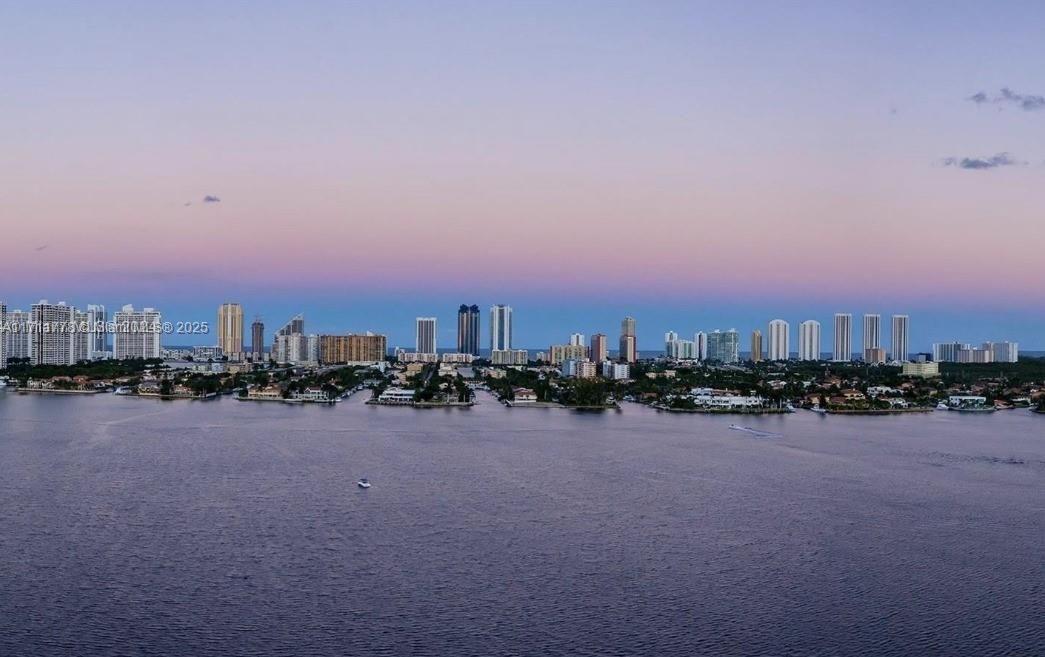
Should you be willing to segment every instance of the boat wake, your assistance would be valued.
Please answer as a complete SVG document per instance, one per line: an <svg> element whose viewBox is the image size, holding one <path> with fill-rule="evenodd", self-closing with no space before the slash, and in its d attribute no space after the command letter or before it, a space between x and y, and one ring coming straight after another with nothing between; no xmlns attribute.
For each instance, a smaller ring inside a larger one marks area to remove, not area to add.
<svg viewBox="0 0 1045 657"><path fill-rule="evenodd" d="M733 424L728 427L732 430L743 432L757 437L768 438L778 438L783 437L782 434L771 432L762 431L749 427L745 427Z"/></svg>

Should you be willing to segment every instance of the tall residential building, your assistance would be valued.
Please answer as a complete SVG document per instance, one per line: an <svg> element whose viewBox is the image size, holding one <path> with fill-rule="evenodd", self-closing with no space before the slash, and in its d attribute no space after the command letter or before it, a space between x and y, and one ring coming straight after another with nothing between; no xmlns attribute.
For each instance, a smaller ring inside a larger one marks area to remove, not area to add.
<svg viewBox="0 0 1045 657"><path fill-rule="evenodd" d="M470 306L463 304L459 307L458 314L457 339L457 352L478 356L480 352L480 311L477 305Z"/></svg>
<svg viewBox="0 0 1045 657"><path fill-rule="evenodd" d="M891 357L893 361L904 362L908 360L909 354L909 319L908 315L893 315L891 319Z"/></svg>
<svg viewBox="0 0 1045 657"><path fill-rule="evenodd" d="M708 359L708 337L706 333L702 331L695 332L694 340L697 360L703 361Z"/></svg>
<svg viewBox="0 0 1045 657"><path fill-rule="evenodd" d="M958 354L958 363L971 363L984 364L993 362L993 350L987 346L986 347L976 348L961 349Z"/></svg>
<svg viewBox="0 0 1045 657"><path fill-rule="evenodd" d="M585 345L559 344L557 345L551 345L549 352L549 362L553 365L557 365L567 360L580 361L587 359L587 348Z"/></svg>
<svg viewBox="0 0 1045 657"><path fill-rule="evenodd" d="M953 342L951 343L935 343L932 345L933 361L938 362L958 362L960 351L964 349L970 349L972 345L964 343Z"/></svg>
<svg viewBox="0 0 1045 657"><path fill-rule="evenodd" d="M31 341L31 362L35 365L66 365L75 363L74 333L75 309L62 302L52 304L45 300L31 306L30 328L32 332Z"/></svg>
<svg viewBox="0 0 1045 657"><path fill-rule="evenodd" d="M218 345L225 355L243 354L243 338L244 334L243 311L242 305L238 303L222 303L218 310Z"/></svg>
<svg viewBox="0 0 1045 657"><path fill-rule="evenodd" d="M673 331L670 331L665 334L665 342L664 357L670 359L678 359L678 347L679 337L677 333Z"/></svg>
<svg viewBox="0 0 1045 657"><path fill-rule="evenodd" d="M415 350L417 353L430 354L437 354L437 319L434 317L417 317L415 321Z"/></svg>
<svg viewBox="0 0 1045 657"><path fill-rule="evenodd" d="M622 321L621 326L621 334L619 342L619 360L626 363L636 362L638 358L636 327L636 323L634 318L630 316L626 316Z"/></svg>
<svg viewBox="0 0 1045 657"><path fill-rule="evenodd" d="M815 361L820 360L821 344L821 326L819 322L814 320L808 320L801 323L799 327L799 359L805 361Z"/></svg>
<svg viewBox="0 0 1045 657"><path fill-rule="evenodd" d="M849 313L836 313L834 316L834 329L832 359L838 362L847 362L852 360L852 315Z"/></svg>
<svg viewBox="0 0 1045 657"><path fill-rule="evenodd" d="M491 351L508 351L512 350L512 331L513 325L512 308L507 305L499 304L491 307L490 312L490 339Z"/></svg>
<svg viewBox="0 0 1045 657"><path fill-rule="evenodd" d="M768 360L773 361L777 361L788 360L790 354L789 331L789 323L783 320L777 319L769 322L768 333Z"/></svg>
<svg viewBox="0 0 1045 657"><path fill-rule="evenodd" d="M86 319L88 327L87 338L87 360L100 360L109 357L108 331L108 315L104 305L96 304L89 304L86 308Z"/></svg>
<svg viewBox="0 0 1045 657"><path fill-rule="evenodd" d="M739 335L735 328L724 332L717 329L707 335L707 360L715 361L727 364L737 363L739 360Z"/></svg>
<svg viewBox="0 0 1045 657"><path fill-rule="evenodd" d="M31 359L33 354L32 347L32 341L33 335L30 331L31 312L16 309L7 312L7 331L4 337L7 359Z"/></svg>
<svg viewBox="0 0 1045 657"><path fill-rule="evenodd" d="M762 335L761 330L753 330L751 337L750 354L751 362L760 362L762 359L763 350L762 341Z"/></svg>
<svg viewBox="0 0 1045 657"><path fill-rule="evenodd" d="M348 362L368 363L379 363L384 361L387 355L387 338L383 335L368 332L361 335L349 334L348 353Z"/></svg>
<svg viewBox="0 0 1045 657"><path fill-rule="evenodd" d="M131 305L126 305L113 315L113 358L118 359L156 359L161 357L161 314L156 309L146 308L138 311Z"/></svg>
<svg viewBox="0 0 1045 657"><path fill-rule="evenodd" d="M665 358L673 360L697 360L697 351L695 341L682 339L673 331L665 333Z"/></svg>
<svg viewBox="0 0 1045 657"><path fill-rule="evenodd" d="M864 353L869 349L877 349L881 347L881 316L878 314L865 314L863 317L863 327L862 344Z"/></svg>
<svg viewBox="0 0 1045 657"><path fill-rule="evenodd" d="M91 336L88 313L73 308L73 320L74 324L70 336L71 342L72 362L76 363L82 361L91 360L90 351L90 339Z"/></svg>
<svg viewBox="0 0 1045 657"><path fill-rule="evenodd" d="M274 333L272 347L270 351L270 359L274 360L279 363L295 363L307 360L308 345L304 330L305 325L303 314L297 314Z"/></svg>
<svg viewBox="0 0 1045 657"><path fill-rule="evenodd" d="M598 333L591 336L590 357L593 362L602 362L608 360L608 340L605 334Z"/></svg>
<svg viewBox="0 0 1045 657"><path fill-rule="evenodd" d="M262 359L265 351L264 334L264 324L260 318L256 318L251 325L251 334L252 338L251 347L255 359Z"/></svg>
<svg viewBox="0 0 1045 657"><path fill-rule="evenodd" d="M571 334L569 344L574 345L585 345L586 343L584 334L576 333Z"/></svg>
<svg viewBox="0 0 1045 657"><path fill-rule="evenodd" d="M991 351L992 362L1011 363L1018 362L1019 356L1018 343L1012 342L987 342L983 344L983 348Z"/></svg>
<svg viewBox="0 0 1045 657"><path fill-rule="evenodd" d="M276 336L287 336L297 334L304 334L304 319L303 314L298 314L292 318L282 327L276 332Z"/></svg>
<svg viewBox="0 0 1045 657"><path fill-rule="evenodd" d="M7 365L7 346L8 340L7 309L4 303L0 301L0 370L5 369Z"/></svg>

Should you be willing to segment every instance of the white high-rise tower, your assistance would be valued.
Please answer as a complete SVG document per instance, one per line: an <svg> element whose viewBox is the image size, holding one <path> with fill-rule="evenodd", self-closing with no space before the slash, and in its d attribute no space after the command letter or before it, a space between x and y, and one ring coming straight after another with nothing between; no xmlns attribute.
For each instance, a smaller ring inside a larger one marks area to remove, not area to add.
<svg viewBox="0 0 1045 657"><path fill-rule="evenodd" d="M863 330L862 341L863 351L865 352L869 349L877 349L881 347L881 316L878 314L865 314L863 317Z"/></svg>
<svg viewBox="0 0 1045 657"><path fill-rule="evenodd" d="M808 320L801 323L799 327L799 359L805 361L813 361L820 360L821 342L821 326L819 322L814 320Z"/></svg>
<svg viewBox="0 0 1045 657"><path fill-rule="evenodd" d="M789 333L789 323L783 320L777 319L769 322L768 331L768 360L773 361L787 360L790 354Z"/></svg>
<svg viewBox="0 0 1045 657"><path fill-rule="evenodd" d="M852 359L852 315L849 313L836 313L834 317L834 330L832 360L846 363Z"/></svg>
<svg viewBox="0 0 1045 657"><path fill-rule="evenodd" d="M909 319L908 315L893 315L891 322L891 358L895 361L906 362L909 357Z"/></svg>
<svg viewBox="0 0 1045 657"><path fill-rule="evenodd" d="M502 351L512 349L512 308L507 305L499 304L491 307L490 312L490 337L491 351Z"/></svg>

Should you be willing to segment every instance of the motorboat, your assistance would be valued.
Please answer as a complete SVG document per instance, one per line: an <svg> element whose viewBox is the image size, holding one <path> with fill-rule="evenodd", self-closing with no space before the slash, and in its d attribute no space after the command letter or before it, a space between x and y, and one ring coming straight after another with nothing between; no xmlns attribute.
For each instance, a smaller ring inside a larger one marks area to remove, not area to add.
<svg viewBox="0 0 1045 657"><path fill-rule="evenodd" d="M119 386L114 389L113 394L121 396L132 395L132 389L127 386Z"/></svg>
<svg viewBox="0 0 1045 657"><path fill-rule="evenodd" d="M361 478L357 483L358 488L367 489L371 487L371 484L367 478Z"/></svg>

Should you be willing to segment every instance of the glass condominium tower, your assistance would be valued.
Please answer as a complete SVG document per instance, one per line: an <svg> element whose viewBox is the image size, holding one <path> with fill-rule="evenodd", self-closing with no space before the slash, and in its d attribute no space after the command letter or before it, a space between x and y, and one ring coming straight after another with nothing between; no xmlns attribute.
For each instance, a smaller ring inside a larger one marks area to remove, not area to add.
<svg viewBox="0 0 1045 657"><path fill-rule="evenodd" d="M457 352L479 356L480 334L480 311L477 305L470 306L463 304L459 307L458 316L457 339Z"/></svg>

